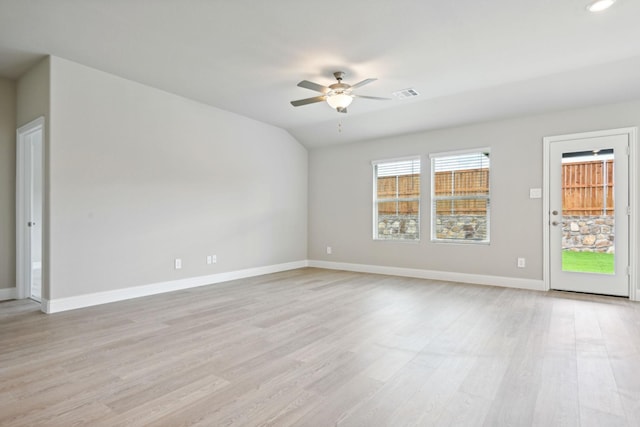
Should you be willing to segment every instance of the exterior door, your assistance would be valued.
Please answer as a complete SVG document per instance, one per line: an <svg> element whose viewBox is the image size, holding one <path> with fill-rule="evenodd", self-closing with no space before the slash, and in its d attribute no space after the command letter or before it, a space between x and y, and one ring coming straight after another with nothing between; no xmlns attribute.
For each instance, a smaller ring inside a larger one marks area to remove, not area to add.
<svg viewBox="0 0 640 427"><path fill-rule="evenodd" d="M549 145L549 284L551 289L629 297L629 134L613 134L608 135L551 141Z"/></svg>

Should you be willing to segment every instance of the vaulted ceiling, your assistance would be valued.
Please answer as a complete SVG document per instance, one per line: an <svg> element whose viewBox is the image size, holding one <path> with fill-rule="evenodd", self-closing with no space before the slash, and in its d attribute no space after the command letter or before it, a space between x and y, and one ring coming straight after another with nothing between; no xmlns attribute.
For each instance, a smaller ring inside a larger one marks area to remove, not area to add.
<svg viewBox="0 0 640 427"><path fill-rule="evenodd" d="M283 128L309 147L348 142L494 119L640 98L640 0L618 0L610 10L596 14L585 11L588 0L463 0L442 2L430 0L308 0L235 1L209 0L0 0L0 77L16 78L44 55L51 54ZM314 92L295 86L304 79L327 85L333 83L333 71L346 71L345 81L352 84L371 76L380 79L358 90L363 95L391 97L392 92L412 87L421 95L403 100L379 101L355 99L347 114L338 114L324 102L293 108L291 100L315 96Z"/></svg>

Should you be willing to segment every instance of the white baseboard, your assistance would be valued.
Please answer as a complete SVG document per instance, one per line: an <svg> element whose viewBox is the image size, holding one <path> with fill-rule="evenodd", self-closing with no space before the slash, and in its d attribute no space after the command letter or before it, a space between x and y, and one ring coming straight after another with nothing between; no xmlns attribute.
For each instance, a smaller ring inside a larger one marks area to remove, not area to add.
<svg viewBox="0 0 640 427"><path fill-rule="evenodd" d="M543 280L527 279L439 271L370 265L310 260L303 260L294 262L254 268L150 284L127 288L49 300L43 299L43 311L47 313L54 313L147 296L202 286L250 277L307 267L313 267L327 269L390 275L446 281L505 287L541 291L545 290ZM0 289L0 300L15 298L15 288Z"/></svg>
<svg viewBox="0 0 640 427"><path fill-rule="evenodd" d="M498 276L492 276L440 271L382 266L359 264L309 260L307 266L327 269L390 275L417 278L485 285L523 289L530 290L545 291L545 286L543 280L515 278Z"/></svg>
<svg viewBox="0 0 640 427"><path fill-rule="evenodd" d="M163 293L208 285L222 282L301 268L308 266L308 260L299 261L222 273L150 284L127 288L49 300L43 299L43 308L46 313L53 313L76 309L114 302Z"/></svg>
<svg viewBox="0 0 640 427"><path fill-rule="evenodd" d="M16 286L11 288L0 288L0 301L15 299L17 298L17 290Z"/></svg>

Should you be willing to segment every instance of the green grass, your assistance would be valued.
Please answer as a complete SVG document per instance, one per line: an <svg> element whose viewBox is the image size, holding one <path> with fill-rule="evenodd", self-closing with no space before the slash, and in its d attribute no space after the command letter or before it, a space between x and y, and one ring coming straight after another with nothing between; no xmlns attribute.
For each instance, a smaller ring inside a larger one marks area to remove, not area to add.
<svg viewBox="0 0 640 427"><path fill-rule="evenodd" d="M593 273L614 274L614 254L591 252L582 252L562 251L562 266L563 271L583 272Z"/></svg>

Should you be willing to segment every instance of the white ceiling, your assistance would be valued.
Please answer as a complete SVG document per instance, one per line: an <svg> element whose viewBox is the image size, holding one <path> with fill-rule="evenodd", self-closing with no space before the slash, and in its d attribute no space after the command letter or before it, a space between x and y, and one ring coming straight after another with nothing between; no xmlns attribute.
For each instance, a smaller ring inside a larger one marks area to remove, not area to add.
<svg viewBox="0 0 640 427"><path fill-rule="evenodd" d="M15 78L48 53L284 128L308 147L380 137L504 117L640 98L640 0L618 0L609 11L593 15L584 9L589 0L464 0L439 2L432 0L264 0L0 0L0 76ZM313 96L317 93L295 86L303 78L325 85L334 82L332 71L345 70L347 84L376 76L379 80L357 90L364 95L391 97L391 92L414 87L421 95L407 100L377 101L356 98L346 115L334 112L325 102L294 108L288 101Z"/></svg>

